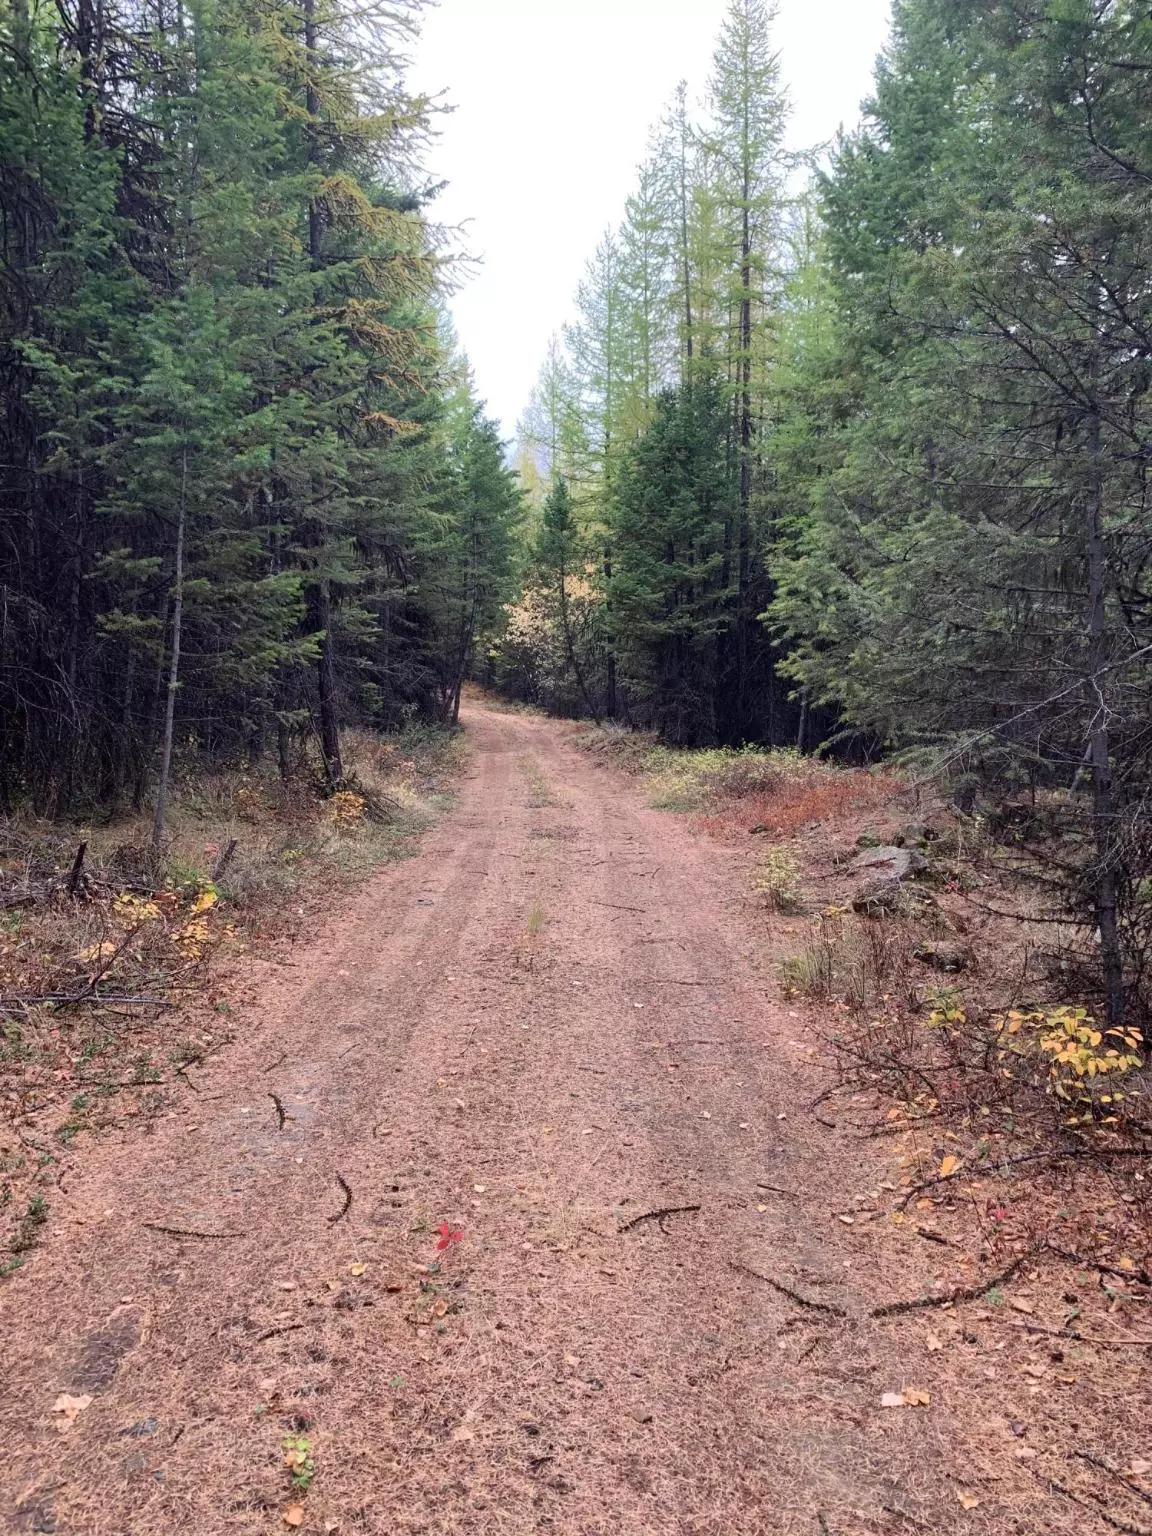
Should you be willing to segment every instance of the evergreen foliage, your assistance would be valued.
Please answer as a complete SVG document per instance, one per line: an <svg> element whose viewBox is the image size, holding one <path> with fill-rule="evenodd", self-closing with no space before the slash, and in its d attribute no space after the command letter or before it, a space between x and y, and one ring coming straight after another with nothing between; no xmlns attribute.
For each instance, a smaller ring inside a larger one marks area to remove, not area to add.
<svg viewBox="0 0 1152 1536"><path fill-rule="evenodd" d="M0 8L0 559L0 798L8 807L28 796L42 814L156 796L159 838L170 762L194 746L222 757L258 754L275 738L287 772L296 740L316 742L330 783L341 780L340 725L353 719L392 727L413 713L451 718L475 643L510 593L509 532L518 501L494 430L471 401L449 408L459 375L437 315L444 243L429 217L419 161L430 109L406 90L400 53L419 22L420 0L347 7L342 1L126 0L51 9L8 0Z"/></svg>

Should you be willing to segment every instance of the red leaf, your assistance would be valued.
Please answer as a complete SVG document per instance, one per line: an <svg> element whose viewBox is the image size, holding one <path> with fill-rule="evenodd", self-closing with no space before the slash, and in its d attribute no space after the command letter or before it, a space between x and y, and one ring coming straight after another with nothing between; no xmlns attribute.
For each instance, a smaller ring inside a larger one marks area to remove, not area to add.
<svg viewBox="0 0 1152 1536"><path fill-rule="evenodd" d="M438 1251L444 1251L449 1248L455 1243L462 1241L464 1235L463 1231L452 1231L447 1221L441 1224L439 1229L440 1237L436 1245Z"/></svg>

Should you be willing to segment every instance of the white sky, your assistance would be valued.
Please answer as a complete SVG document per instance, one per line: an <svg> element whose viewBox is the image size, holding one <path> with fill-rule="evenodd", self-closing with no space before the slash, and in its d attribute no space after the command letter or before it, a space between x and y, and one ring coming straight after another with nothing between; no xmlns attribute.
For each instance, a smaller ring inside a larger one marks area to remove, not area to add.
<svg viewBox="0 0 1152 1536"><path fill-rule="evenodd" d="M467 226L467 246L483 263L451 304L461 343L472 361L479 393L511 439L552 335L571 317L572 299L583 268L606 228L619 222L649 135L682 77L697 97L704 89L727 0L443 0L428 14L409 80L415 88L445 93L455 112L440 121L441 136L429 155L429 173L450 183L433 211L444 223ZM856 118L859 101L869 90L873 63L887 36L889 0L780 0L775 36L793 105L791 143L799 149L826 139Z"/></svg>

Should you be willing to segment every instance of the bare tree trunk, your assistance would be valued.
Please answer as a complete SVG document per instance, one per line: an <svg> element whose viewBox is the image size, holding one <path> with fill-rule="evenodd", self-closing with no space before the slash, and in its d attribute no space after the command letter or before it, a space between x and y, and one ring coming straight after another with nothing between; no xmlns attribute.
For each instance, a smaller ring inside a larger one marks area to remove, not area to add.
<svg viewBox="0 0 1152 1536"><path fill-rule="evenodd" d="M1121 1022L1125 1009L1124 961L1118 919L1116 813L1110 755L1109 707L1102 682L1109 660L1106 604L1107 590L1107 567L1103 525L1103 480L1101 468L1100 417L1094 412L1090 427L1090 475L1086 556L1089 605L1089 706L1093 711L1089 731L1088 750L1092 771L1092 818L1096 857L1094 888L1096 919L1099 932L1108 1026L1115 1027Z"/></svg>
<svg viewBox="0 0 1152 1536"><path fill-rule="evenodd" d="M164 835L174 737L175 710L178 689L181 645L187 497L188 457L186 444L182 452L181 469L181 485L176 539L171 652L169 666L164 730L152 836L152 851L154 862L159 863Z"/></svg>

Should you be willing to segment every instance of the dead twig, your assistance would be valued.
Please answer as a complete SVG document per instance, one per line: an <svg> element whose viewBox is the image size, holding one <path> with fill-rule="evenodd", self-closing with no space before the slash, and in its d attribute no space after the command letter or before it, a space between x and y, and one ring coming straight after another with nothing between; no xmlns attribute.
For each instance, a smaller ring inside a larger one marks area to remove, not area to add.
<svg viewBox="0 0 1152 1536"><path fill-rule="evenodd" d="M1152 1285L1152 1278L1146 1270L1125 1270L1079 1254L1072 1250L1067 1250L1049 1241L1044 1245L1048 1251L1081 1268L1093 1269L1103 1275L1108 1275L1128 1281L1134 1281L1147 1286Z"/></svg>
<svg viewBox="0 0 1152 1536"><path fill-rule="evenodd" d="M1041 1478L1040 1474L1034 1473L1038 1480L1046 1482L1049 1488L1067 1498L1078 1506L1091 1512L1095 1517L1116 1530L1125 1533L1125 1536L1152 1536L1148 1528L1117 1519L1098 1507L1095 1503L1085 1499L1049 1475Z"/></svg>
<svg viewBox="0 0 1152 1536"><path fill-rule="evenodd" d="M952 1246L950 1239L933 1229L917 1225L914 1229L916 1235L925 1240L945 1246Z"/></svg>
<svg viewBox="0 0 1152 1536"><path fill-rule="evenodd" d="M647 909L643 909L638 907L608 902L598 901L593 901L591 904L614 910L623 911L647 915Z"/></svg>
<svg viewBox="0 0 1152 1536"><path fill-rule="evenodd" d="M262 1069L264 1074L271 1072L284 1063L288 1058L288 1052L285 1050L277 1060Z"/></svg>
<svg viewBox="0 0 1152 1536"><path fill-rule="evenodd" d="M780 1294L807 1309L843 1318L849 1316L844 1309L834 1304L822 1302L804 1296L771 1277L739 1261L730 1260L729 1265L735 1272L746 1274L761 1281Z"/></svg>
<svg viewBox="0 0 1152 1536"><path fill-rule="evenodd" d="M268 1096L272 1101L275 1107L278 1119L278 1131L282 1132L287 1118L285 1108L280 1098L274 1093L269 1093Z"/></svg>
<svg viewBox="0 0 1152 1536"><path fill-rule="evenodd" d="M1102 1347L1137 1347L1152 1348L1152 1338L1106 1338L1098 1335L1086 1334L1070 1327L1060 1330L1052 1329L1030 1322L1024 1322L1019 1325L1014 1324L1008 1319L1002 1319L1017 1331L1030 1334L1037 1334L1073 1342L1086 1342Z"/></svg>
<svg viewBox="0 0 1152 1536"><path fill-rule="evenodd" d="M699 1203L686 1205L661 1208L645 1212L638 1215L622 1225L618 1226L618 1234L622 1234L649 1220L655 1220L662 1223L663 1219L674 1214L696 1212L702 1210Z"/></svg>
<svg viewBox="0 0 1152 1536"><path fill-rule="evenodd" d="M880 1506L884 1511L920 1529L927 1529L925 1522L898 1506L885 1502Z"/></svg>
<svg viewBox="0 0 1152 1536"><path fill-rule="evenodd" d="M1152 1497L1131 1480L1127 1474L1111 1465L1102 1458L1084 1450L1073 1450L1072 1454L1114 1477L1129 1491L1145 1502L1152 1505Z"/></svg>
<svg viewBox="0 0 1152 1536"><path fill-rule="evenodd" d="M982 1299L990 1291L1011 1280L1023 1265L1034 1256L1034 1250L1030 1249L1019 1256L1001 1273L974 1287L959 1287L937 1296L927 1296L885 1304L872 1310L868 1315L874 1318L882 1318L919 1310L953 1305Z"/></svg>
<svg viewBox="0 0 1152 1536"><path fill-rule="evenodd" d="M353 1191L340 1173L335 1173L335 1179L344 1194L344 1202L339 1212L333 1216L327 1218L329 1224L336 1224L346 1217L351 1207L353 1199Z"/></svg>
<svg viewBox="0 0 1152 1536"><path fill-rule="evenodd" d="M756 1188L762 1190L772 1192L790 1198L799 1198L798 1192L781 1187L771 1183L763 1182L758 1182Z"/></svg>

